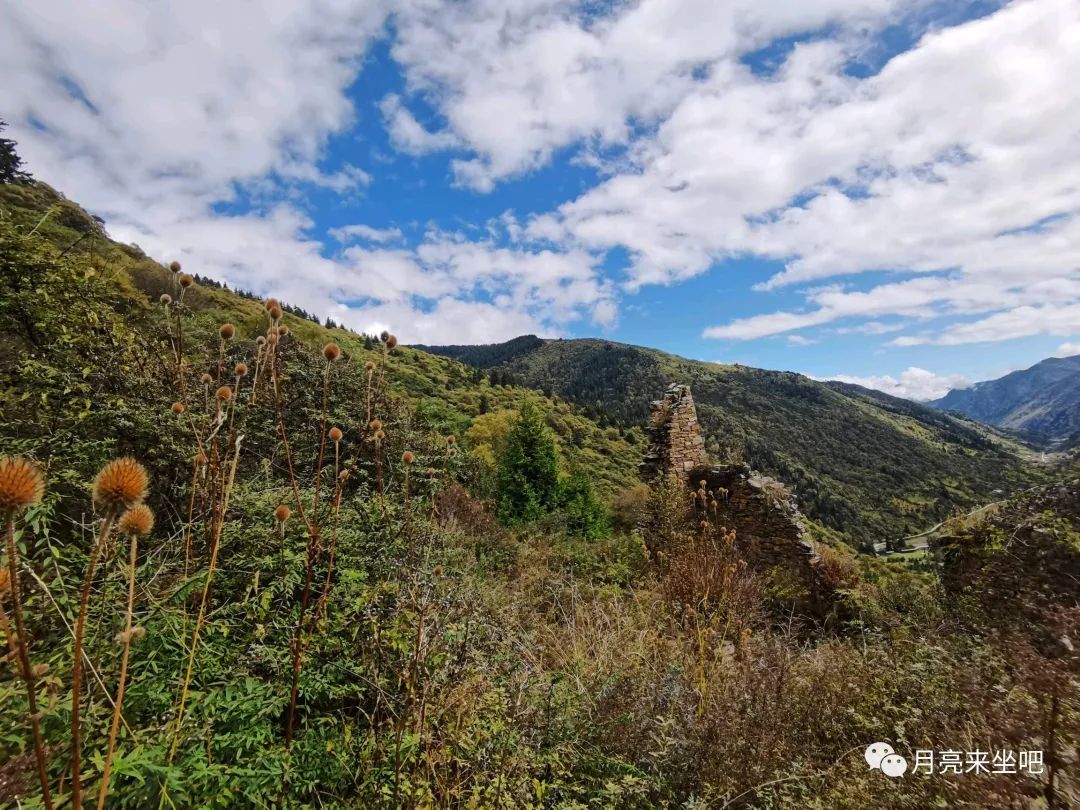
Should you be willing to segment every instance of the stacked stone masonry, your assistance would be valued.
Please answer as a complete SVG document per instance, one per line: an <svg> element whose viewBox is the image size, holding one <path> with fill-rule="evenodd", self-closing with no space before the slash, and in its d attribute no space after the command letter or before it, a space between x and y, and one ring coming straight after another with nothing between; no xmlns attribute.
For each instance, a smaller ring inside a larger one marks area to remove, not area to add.
<svg viewBox="0 0 1080 810"><path fill-rule="evenodd" d="M780 482L756 472L745 464L711 465L701 433L694 402L688 385L673 384L668 387L662 399L652 403L652 416L648 430L650 443L640 468L643 479L650 481L664 474L675 474L693 490L704 488L708 498L695 498L695 503L717 503L715 512L707 516L726 528L734 530L740 554L754 567L763 571L786 570L798 581L805 596L799 600L800 612L823 615L832 601L818 571L818 556L807 538L802 516L790 491Z"/></svg>

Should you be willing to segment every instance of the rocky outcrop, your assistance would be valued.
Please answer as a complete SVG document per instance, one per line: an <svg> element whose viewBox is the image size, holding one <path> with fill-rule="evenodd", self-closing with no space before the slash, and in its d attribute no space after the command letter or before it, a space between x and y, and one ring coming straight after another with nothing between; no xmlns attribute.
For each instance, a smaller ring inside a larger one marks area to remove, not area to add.
<svg viewBox="0 0 1080 810"><path fill-rule="evenodd" d="M708 463L708 457L700 430L696 408L688 385L671 384L667 389L662 399L651 403L651 416L647 429L650 441L649 448L640 467L642 477L648 481L671 471L684 481L690 481L690 471Z"/></svg>

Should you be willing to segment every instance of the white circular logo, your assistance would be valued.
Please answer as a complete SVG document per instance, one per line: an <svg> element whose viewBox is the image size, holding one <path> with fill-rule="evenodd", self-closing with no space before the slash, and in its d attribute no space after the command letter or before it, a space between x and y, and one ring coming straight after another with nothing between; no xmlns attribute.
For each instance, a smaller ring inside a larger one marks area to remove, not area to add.
<svg viewBox="0 0 1080 810"><path fill-rule="evenodd" d="M884 758L895 753L893 747L889 744L885 742L874 742L865 749L864 756L870 768L875 769L879 768Z"/></svg>

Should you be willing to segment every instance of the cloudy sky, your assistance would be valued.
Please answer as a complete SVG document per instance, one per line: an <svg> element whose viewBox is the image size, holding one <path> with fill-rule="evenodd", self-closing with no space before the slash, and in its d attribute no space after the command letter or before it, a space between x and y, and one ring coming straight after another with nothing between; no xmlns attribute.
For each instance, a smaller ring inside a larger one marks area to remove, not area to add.
<svg viewBox="0 0 1080 810"><path fill-rule="evenodd" d="M552 336L600 335L700 358L839 377L922 398L1080 347L1080 0L639 0L632 2L544 0L94 0L10 0L0 5L0 111L32 172L104 218L113 237L236 286L279 297L362 330L391 328L406 342L490 342L530 332Z"/></svg>

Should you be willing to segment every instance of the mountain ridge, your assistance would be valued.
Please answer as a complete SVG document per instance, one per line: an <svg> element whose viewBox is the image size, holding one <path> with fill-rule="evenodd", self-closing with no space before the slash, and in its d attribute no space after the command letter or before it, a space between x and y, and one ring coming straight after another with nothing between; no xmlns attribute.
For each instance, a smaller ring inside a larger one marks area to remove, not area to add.
<svg viewBox="0 0 1080 810"><path fill-rule="evenodd" d="M997 427L1015 431L1048 447L1069 446L1080 440L1080 354L1069 357L1050 357L1025 369L1014 371L993 380L982 381L966 388L950 390L945 396L926 404L943 410L961 413Z"/></svg>
<svg viewBox="0 0 1080 810"><path fill-rule="evenodd" d="M545 339L530 334L499 344L472 346L417 346L421 350L449 357L570 400L619 426L643 424L651 403L672 381L691 385L707 445L714 458L740 457L793 487L808 516L826 528L842 532L850 541L863 546L917 531L947 516L951 511L989 499L996 490L1011 490L1039 476L1029 463L1033 454L1013 438L985 425L931 407L853 385L819 382L797 373L691 360L654 349L595 338Z"/></svg>

